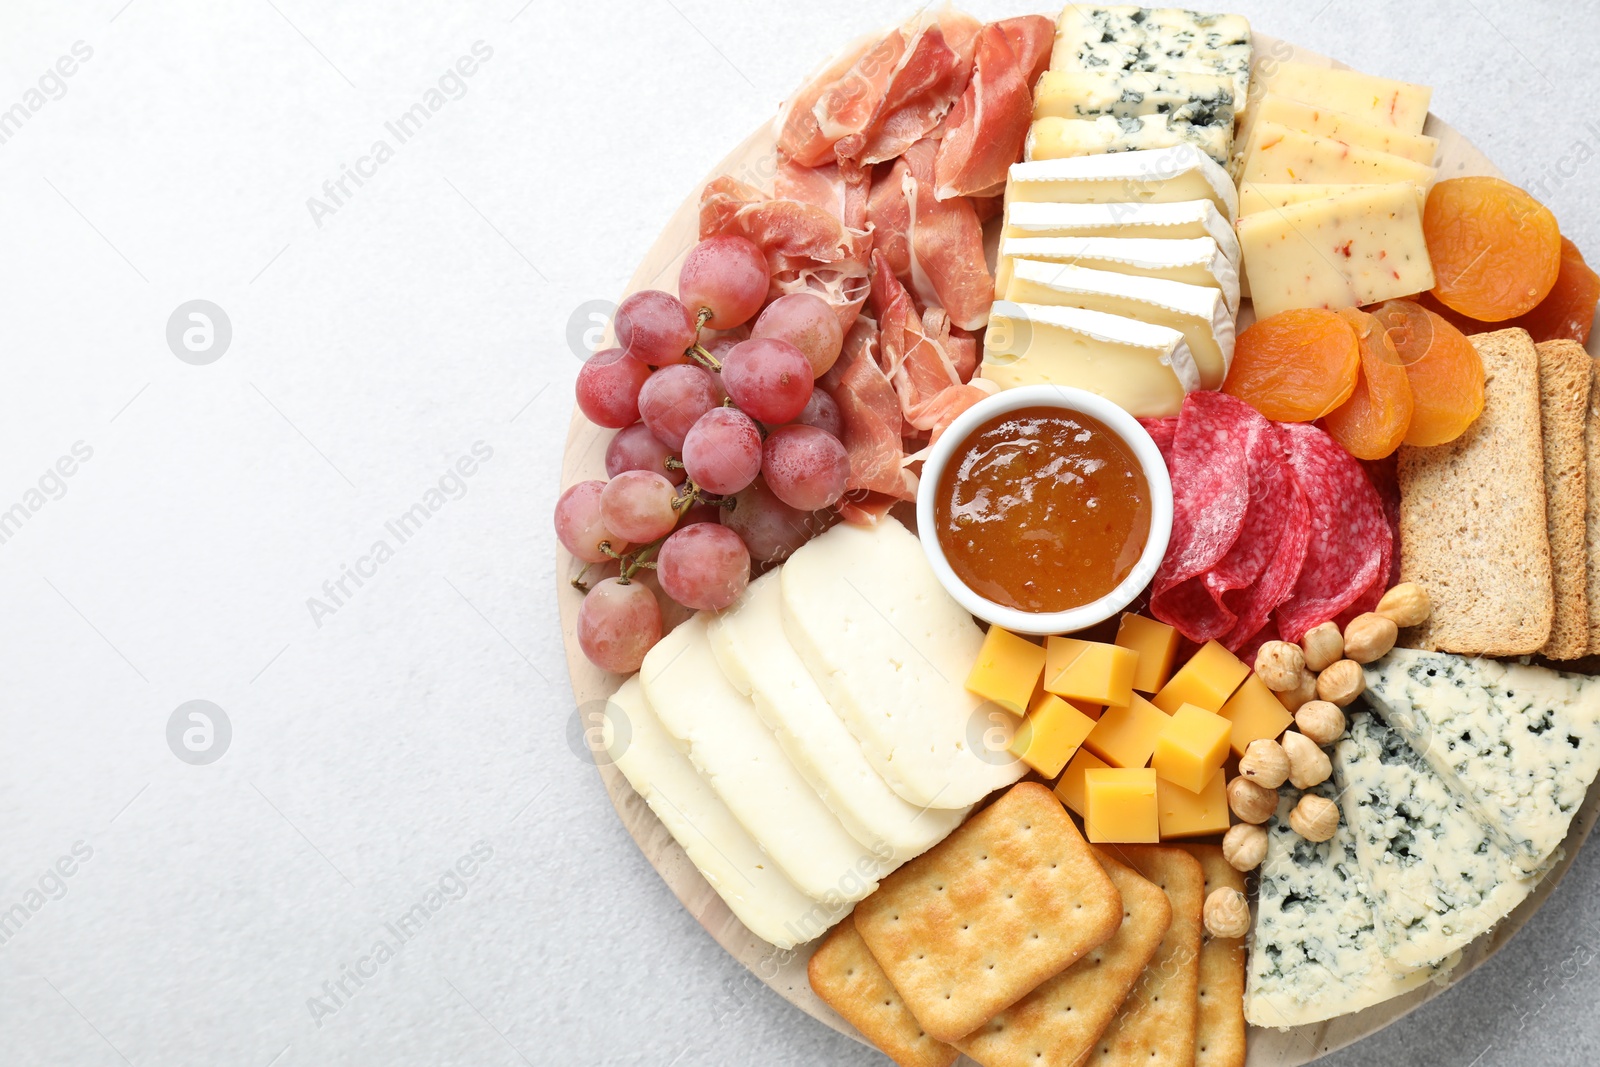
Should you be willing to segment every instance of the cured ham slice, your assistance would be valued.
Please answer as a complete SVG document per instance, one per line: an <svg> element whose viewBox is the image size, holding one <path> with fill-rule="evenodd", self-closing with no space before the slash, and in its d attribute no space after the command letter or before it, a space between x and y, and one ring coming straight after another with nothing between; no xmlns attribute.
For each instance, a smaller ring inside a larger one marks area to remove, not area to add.
<svg viewBox="0 0 1600 1067"><path fill-rule="evenodd" d="M979 34L972 76L959 100L948 115L935 166L935 190L939 200L966 195L992 195L1003 187L1009 166L1020 159L1032 112L1031 86L1048 61L1054 26L1044 16L1024 16L986 25Z"/></svg>
<svg viewBox="0 0 1600 1067"><path fill-rule="evenodd" d="M912 181L908 163L902 158L889 165L876 167L867 202L867 218L874 240L874 249L884 254L893 273L899 278L909 278L911 271L911 206L905 191L906 182Z"/></svg>
<svg viewBox="0 0 1600 1067"><path fill-rule="evenodd" d="M897 157L938 127L964 90L970 77L980 23L966 14L947 8L934 18L924 16L900 68L895 72L876 118L857 157L864 164L878 163ZM836 146L836 154L848 156L850 145Z"/></svg>
<svg viewBox="0 0 1600 1067"><path fill-rule="evenodd" d="M836 162L814 167L803 166L779 152L777 159L777 171L775 179L775 198L801 201L823 209L852 229L866 230L869 223L868 201L871 170L857 170L847 176Z"/></svg>
<svg viewBox="0 0 1600 1067"><path fill-rule="evenodd" d="M891 500L915 498L915 480L904 468L901 405L892 384L877 360L880 336L877 324L870 317L860 316L846 334L840 357L819 383L834 396L839 407L843 429L842 438L851 466L847 489L858 504L862 493L879 494Z"/></svg>
<svg viewBox="0 0 1600 1067"><path fill-rule="evenodd" d="M775 121L777 147L782 154L801 166L818 166L835 160L833 149L838 137L824 134L815 112L820 99L850 73L883 39L879 34L869 34L857 40L822 65L791 98L783 104Z"/></svg>
<svg viewBox="0 0 1600 1067"><path fill-rule="evenodd" d="M823 298L835 309L843 329L850 329L869 293L871 235L847 226L839 218L812 204L790 199L768 199L759 190L724 175L711 181L703 190L700 207L699 238L731 233L747 237L763 250L771 276L769 297L807 291Z"/></svg>
<svg viewBox="0 0 1600 1067"><path fill-rule="evenodd" d="M874 251L871 287L871 306L881 329L882 369L893 385L904 421L917 431L931 431L940 428L985 394L979 387L969 387L961 380L953 349L961 349L961 339L951 345L949 320L941 308L930 308L920 316L907 290L894 276L883 253ZM948 390L968 390L953 397L942 396Z"/></svg>

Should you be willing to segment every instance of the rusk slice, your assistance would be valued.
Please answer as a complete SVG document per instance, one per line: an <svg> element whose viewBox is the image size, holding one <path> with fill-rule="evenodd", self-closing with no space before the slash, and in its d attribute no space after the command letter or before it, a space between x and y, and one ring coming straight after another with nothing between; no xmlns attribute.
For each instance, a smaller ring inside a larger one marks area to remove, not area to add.
<svg viewBox="0 0 1600 1067"><path fill-rule="evenodd" d="M1428 593L1434 610L1426 623L1402 632L1401 645L1429 650L1509 656L1537 653L1549 641L1555 602L1548 531L1537 350L1525 330L1509 329L1471 337L1485 368L1485 406L1478 420L1456 441L1430 448L1400 447L1398 469L1401 498L1401 580L1420 583Z"/></svg>
<svg viewBox="0 0 1600 1067"><path fill-rule="evenodd" d="M1587 493L1586 425L1588 414L1592 361L1585 349L1575 341L1563 339L1538 344L1544 466L1554 594L1554 616L1550 638L1542 652L1551 659L1574 659L1587 654L1590 639L1588 614L1586 529Z"/></svg>
<svg viewBox="0 0 1600 1067"><path fill-rule="evenodd" d="M1588 481L1586 522L1587 582L1587 603L1589 615L1589 653L1600 653L1600 476ZM1600 472L1600 361L1592 361L1591 366L1591 383L1586 423L1586 464L1588 469Z"/></svg>

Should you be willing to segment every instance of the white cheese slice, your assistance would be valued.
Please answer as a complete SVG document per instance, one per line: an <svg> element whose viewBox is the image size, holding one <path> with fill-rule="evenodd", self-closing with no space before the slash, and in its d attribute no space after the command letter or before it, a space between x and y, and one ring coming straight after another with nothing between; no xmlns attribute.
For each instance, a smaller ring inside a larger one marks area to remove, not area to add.
<svg viewBox="0 0 1600 1067"><path fill-rule="evenodd" d="M1188 72L1227 76L1232 81L1234 100L1243 102L1247 97L1251 68L1251 33L1248 21L1240 15L1204 13L1174 8L1145 8L1134 5L1066 5L1059 16L1050 67L1057 70L1104 70Z"/></svg>
<svg viewBox="0 0 1600 1067"><path fill-rule="evenodd" d="M1256 92L1259 97L1269 92L1308 104L1343 113L1373 125L1393 128L1404 133L1421 134L1426 120L1431 96L1430 88L1350 71L1321 68L1298 62L1274 60L1262 62L1256 72Z"/></svg>
<svg viewBox="0 0 1600 1067"><path fill-rule="evenodd" d="M1324 200L1309 201L1243 217L1237 225L1255 314L1261 319L1291 308L1361 306L1432 289L1434 277L1414 190L1405 184L1378 185Z"/></svg>
<svg viewBox="0 0 1600 1067"><path fill-rule="evenodd" d="M1365 670L1368 701L1513 850L1520 870L1537 871L1558 848L1600 768L1600 679L1503 661L1397 648Z"/></svg>
<svg viewBox="0 0 1600 1067"><path fill-rule="evenodd" d="M1239 216L1243 217L1308 201L1325 199L1355 192L1369 191L1377 187L1373 184L1275 183L1242 182L1239 189ZM1409 183L1403 183L1416 197L1420 214L1426 202L1426 191Z"/></svg>
<svg viewBox="0 0 1600 1067"><path fill-rule="evenodd" d="M1334 747L1333 774L1360 868L1376 904L1379 940L1390 968L1404 971L1436 962L1463 948L1502 919L1538 886L1539 876L1519 870L1510 851L1472 809L1465 804L1391 726L1368 711L1352 714L1348 734Z"/></svg>
<svg viewBox="0 0 1600 1067"><path fill-rule="evenodd" d="M802 892L826 903L857 901L875 889L886 862L855 840L796 770L749 700L730 685L722 675L706 639L706 614L701 612L669 632L648 653L639 673L644 693L667 731L685 746L691 761L744 828Z"/></svg>
<svg viewBox="0 0 1600 1067"><path fill-rule="evenodd" d="M968 809L929 808L908 803L895 793L872 767L855 739L832 709L784 633L779 570L773 570L752 583L737 603L708 622L708 639L724 675L734 687L752 698L755 708L801 774L859 843L897 864L910 860L943 839L963 821Z"/></svg>
<svg viewBox="0 0 1600 1067"><path fill-rule="evenodd" d="M998 301L992 306L979 375L1004 389L1026 385L1049 384L1081 388L1107 398L1137 417L1163 417L1177 414L1185 395L1200 388L1201 375L1183 334L1174 329L1098 311Z"/></svg>
<svg viewBox="0 0 1600 1067"><path fill-rule="evenodd" d="M1230 221L1223 218L1210 200L1193 200L1173 203L1084 204L1017 201L1006 205L1001 232L1003 237L1092 237L1176 239L1209 237L1215 240L1226 256L1237 265L1241 257L1236 234Z"/></svg>
<svg viewBox="0 0 1600 1067"><path fill-rule="evenodd" d="M1074 119L1046 117L1034 120L1025 141L1024 160L1050 160L1097 154L1157 149L1191 143L1221 165L1227 165L1231 157L1233 142L1231 122L1225 126L1193 123L1164 114L1147 114L1132 116L1103 115Z"/></svg>
<svg viewBox="0 0 1600 1067"><path fill-rule="evenodd" d="M888 516L870 528L841 523L799 549L780 570L785 632L832 707L855 736L872 766L904 800L916 805L961 809L1018 780L1027 769L1006 751L1015 720L966 690L963 683L982 646L983 634L974 621L942 588L916 536Z"/></svg>
<svg viewBox="0 0 1600 1067"><path fill-rule="evenodd" d="M997 296L1010 286L1010 259L1023 258L1060 263L1072 263L1098 270L1163 279L1219 289L1231 313L1237 313L1239 297L1238 269L1215 241L1208 237L1174 240L1094 237L1078 238L1021 238L1003 238L999 247L1000 262L997 274Z"/></svg>
<svg viewBox="0 0 1600 1067"><path fill-rule="evenodd" d="M1162 149L1017 163L1010 168L1006 194L1007 202L1126 203L1165 203L1201 199L1211 200L1221 215L1230 221L1237 217L1237 188L1226 171L1193 145L1185 144Z"/></svg>
<svg viewBox="0 0 1600 1067"><path fill-rule="evenodd" d="M1300 132L1275 122L1261 121L1254 125L1246 150L1240 181L1246 182L1282 183L1293 182L1372 184L1410 182L1421 188L1431 185L1437 173L1433 167L1391 154L1353 146L1341 141Z"/></svg>
<svg viewBox="0 0 1600 1067"><path fill-rule="evenodd" d="M605 739L611 759L731 911L755 936L784 950L814 938L843 918L853 906L845 902L832 908L805 895L773 864L667 733L646 699L637 675L628 679L606 703Z"/></svg>
<svg viewBox="0 0 1600 1067"><path fill-rule="evenodd" d="M1080 119L1106 115L1127 117L1162 114L1201 126L1221 126L1232 130L1235 117L1234 80L1219 74L1171 71L1082 70L1046 70L1034 88L1034 118Z"/></svg>
<svg viewBox="0 0 1600 1067"><path fill-rule="evenodd" d="M1353 147L1399 156L1425 166L1432 166L1437 153L1438 139L1419 133L1409 133L1390 126L1374 126L1361 119L1325 108L1296 101L1269 91L1253 105L1254 123L1275 123L1292 130L1345 143ZM1253 126L1251 133L1252 138L1259 133L1259 127ZM1244 151L1247 155L1251 146L1245 143Z"/></svg>
<svg viewBox="0 0 1600 1067"><path fill-rule="evenodd" d="M1255 922L1243 1005L1247 1021L1257 1026L1285 1028L1315 1023L1370 1007L1447 976L1460 959L1457 953L1435 966L1397 973L1387 966L1378 938L1372 897L1360 874L1350 829L1343 820L1332 838L1319 844L1306 840L1291 828L1287 819L1300 795L1285 789L1274 817L1267 823L1268 851L1260 869ZM1330 781L1308 790L1335 802L1338 796Z"/></svg>
<svg viewBox="0 0 1600 1067"><path fill-rule="evenodd" d="M1198 368L1201 389L1220 388L1231 363L1235 340L1235 322L1219 290L1165 279L1130 276L1077 265L1014 258L1006 299L1018 303L1080 308L1126 317L1182 332Z"/></svg>

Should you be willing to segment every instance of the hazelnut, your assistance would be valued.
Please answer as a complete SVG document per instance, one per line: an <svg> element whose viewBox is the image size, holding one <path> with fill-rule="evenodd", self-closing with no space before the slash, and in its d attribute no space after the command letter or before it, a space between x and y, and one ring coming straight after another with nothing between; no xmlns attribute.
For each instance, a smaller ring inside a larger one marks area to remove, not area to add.
<svg viewBox="0 0 1600 1067"><path fill-rule="evenodd" d="M1268 641L1261 646L1255 660L1255 672L1270 689L1276 692L1282 692L1294 689L1298 683L1300 673L1305 667L1304 657L1299 645L1281 641Z"/></svg>
<svg viewBox="0 0 1600 1067"><path fill-rule="evenodd" d="M1344 656L1343 638L1336 624L1330 621L1309 629L1302 638L1302 645L1305 664L1311 671L1321 671Z"/></svg>
<svg viewBox="0 0 1600 1067"><path fill-rule="evenodd" d="M1416 626L1425 621L1431 613L1431 601L1426 591L1416 583L1406 582L1394 587L1384 594L1376 608L1376 613L1389 619L1400 627Z"/></svg>
<svg viewBox="0 0 1600 1067"><path fill-rule="evenodd" d="M1335 705L1325 700L1313 700L1302 706L1295 714L1295 723L1301 733L1318 745L1324 746L1332 744L1345 732L1346 719L1342 711Z"/></svg>
<svg viewBox="0 0 1600 1067"><path fill-rule="evenodd" d="M1245 822L1255 824L1263 823L1276 812L1278 800L1277 793L1244 777L1235 777L1227 786L1226 792L1230 809L1236 816Z"/></svg>
<svg viewBox="0 0 1600 1067"><path fill-rule="evenodd" d="M1230 827L1223 838L1222 847L1225 859L1237 870L1248 871L1257 868L1264 859L1267 851L1267 832L1262 826L1246 823L1239 823Z"/></svg>
<svg viewBox="0 0 1600 1067"><path fill-rule="evenodd" d="M1317 677L1310 670L1302 669L1295 687L1290 690L1276 693L1277 698L1291 714L1304 704L1316 697Z"/></svg>
<svg viewBox="0 0 1600 1067"><path fill-rule="evenodd" d="M1213 891L1205 900L1203 911L1205 928L1214 938L1242 938L1249 932L1251 918L1248 903L1244 894L1232 887L1222 887Z"/></svg>
<svg viewBox="0 0 1600 1067"><path fill-rule="evenodd" d="M1306 789L1326 781L1331 773L1331 761L1325 752L1314 742L1304 735L1293 731L1287 731L1283 738L1282 746L1287 756L1289 767L1288 777L1291 784L1299 789Z"/></svg>
<svg viewBox="0 0 1600 1067"><path fill-rule="evenodd" d="M1360 664L1350 659L1342 659L1330 665L1318 675L1316 683L1316 696L1340 707L1345 707L1365 690L1365 678Z"/></svg>
<svg viewBox="0 0 1600 1067"><path fill-rule="evenodd" d="M1305 794L1290 813L1289 820L1291 828L1308 841L1321 842L1330 839L1337 830L1339 823L1339 808L1332 800L1313 794Z"/></svg>
<svg viewBox="0 0 1600 1067"><path fill-rule="evenodd" d="M1383 615L1372 613L1364 613L1353 619L1348 625L1344 634L1344 653L1346 658L1362 664L1370 663L1384 656L1394 647L1398 634L1396 623Z"/></svg>
<svg viewBox="0 0 1600 1067"><path fill-rule="evenodd" d="M1249 743L1239 763L1239 772L1241 776L1267 789L1276 789L1287 780L1290 767L1286 753L1276 740L1258 739Z"/></svg>

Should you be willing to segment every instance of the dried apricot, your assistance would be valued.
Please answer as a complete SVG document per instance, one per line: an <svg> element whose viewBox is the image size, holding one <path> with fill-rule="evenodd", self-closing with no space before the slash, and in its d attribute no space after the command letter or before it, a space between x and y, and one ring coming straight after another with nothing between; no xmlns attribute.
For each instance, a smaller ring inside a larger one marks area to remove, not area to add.
<svg viewBox="0 0 1600 1067"><path fill-rule="evenodd" d="M1483 322L1502 322L1534 309L1547 295L1556 281L1561 259L1560 233L1554 215L1528 193L1500 179L1477 175L1438 182L1428 194L1423 217L1423 231L1435 274L1434 295L1446 306Z"/></svg>
<svg viewBox="0 0 1600 1067"><path fill-rule="evenodd" d="M1574 243L1562 237L1560 268L1555 284L1544 300L1532 311L1500 326L1519 326L1527 330L1536 343L1565 337L1586 345L1600 295L1600 276L1588 266Z"/></svg>
<svg viewBox="0 0 1600 1067"><path fill-rule="evenodd" d="M1413 406L1412 389L1400 357L1382 325L1374 316L1353 308L1340 308L1337 313L1356 331L1360 355L1360 370L1357 382L1349 399L1324 417L1322 426L1351 455L1363 460L1376 460L1392 454L1400 445L1412 420Z"/></svg>
<svg viewBox="0 0 1600 1067"><path fill-rule="evenodd" d="M1434 446L1454 440L1476 420L1484 405L1484 369L1478 353L1466 336L1446 319L1411 300L1391 300L1373 311L1405 368L1413 396L1413 414L1403 443L1416 446Z"/></svg>
<svg viewBox="0 0 1600 1067"><path fill-rule="evenodd" d="M1238 335L1233 361L1221 390L1249 404L1266 417L1280 422L1309 422L1321 417L1345 402L1353 392L1361 364L1355 329L1335 312L1318 308L1287 310L1256 322Z"/></svg>

